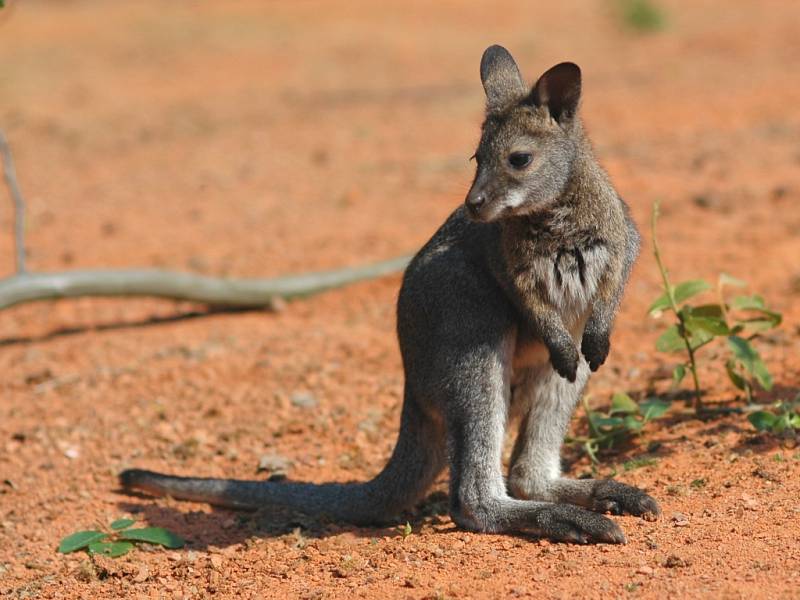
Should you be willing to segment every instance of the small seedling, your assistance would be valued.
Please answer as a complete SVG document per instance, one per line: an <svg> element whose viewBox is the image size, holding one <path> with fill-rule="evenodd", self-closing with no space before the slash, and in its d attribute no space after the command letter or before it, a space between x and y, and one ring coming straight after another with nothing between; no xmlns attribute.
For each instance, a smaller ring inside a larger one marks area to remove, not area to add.
<svg viewBox="0 0 800 600"><path fill-rule="evenodd" d="M90 554L100 554L114 558L127 554L133 548L135 543L143 542L160 545L170 549L181 548L185 543L183 539L168 530L159 527L131 528L136 522L131 519L119 519L112 522L106 531L98 530L88 530L76 532L62 539L58 548L58 552L66 554L80 550L85 550Z"/></svg>
<svg viewBox="0 0 800 600"><path fill-rule="evenodd" d="M413 533L413 531L412 527L408 521L402 526L400 526L400 530L403 540L404 540L408 537Z"/></svg>
<svg viewBox="0 0 800 600"><path fill-rule="evenodd" d="M800 396L793 402L780 401L775 404L773 411L760 411L754 412L748 415L748 419L756 430L777 434L781 434L785 432L793 432L800 431Z"/></svg>
<svg viewBox="0 0 800 600"><path fill-rule="evenodd" d="M625 461L623 464L623 470L626 472L634 470L645 467L654 465L658 463L658 459L653 457L644 456Z"/></svg>
<svg viewBox="0 0 800 600"><path fill-rule="evenodd" d="M767 307L763 297L757 295L733 297L730 301L724 298L725 287L742 287L747 285L742 281L726 274L720 275L717 286L718 302L699 305L688 304L688 300L713 288L705 280L692 280L673 285L670 280L668 272L662 261L656 229L660 205L656 202L653 207L652 220L653 251L662 279L663 294L649 307L649 315L657 317L666 312L672 313L676 321L667 328L657 340L656 349L668 353L685 352L687 359L674 367L673 374L673 387L679 386L687 373L691 374L694 387L694 406L697 413L702 411L701 388L698 371L697 351L718 339L726 339L728 355L724 362L724 367L732 385L745 392L749 404L753 402L753 392L756 386L768 391L772 386L772 377L752 342L760 333L777 327L782 322L782 315Z"/></svg>
<svg viewBox="0 0 800 600"><path fill-rule="evenodd" d="M629 29L640 32L653 32L663 29L666 21L663 11L656 3L651 0L618 0L620 14L624 23Z"/></svg>
<svg viewBox="0 0 800 600"><path fill-rule="evenodd" d="M694 480L690 483L690 487L695 490L700 489L706 486L707 482L708 481L704 478L699 478Z"/></svg>
<svg viewBox="0 0 800 600"><path fill-rule="evenodd" d="M570 438L571 443L580 443L594 464L598 462L598 451L607 450L627 441L636 435L640 434L647 423L662 416L669 409L670 403L654 398L649 399L638 405L626 392L615 393L612 398L611 407L607 413L593 410L589 407L587 400L584 396L583 404L586 414L589 432L587 436Z"/></svg>

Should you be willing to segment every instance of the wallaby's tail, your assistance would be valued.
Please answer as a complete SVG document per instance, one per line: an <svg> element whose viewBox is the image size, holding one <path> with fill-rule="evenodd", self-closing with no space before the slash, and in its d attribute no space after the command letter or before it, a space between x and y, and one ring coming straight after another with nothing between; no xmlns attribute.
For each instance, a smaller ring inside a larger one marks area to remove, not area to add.
<svg viewBox="0 0 800 600"><path fill-rule="evenodd" d="M121 486L128 491L141 491L155 495L168 495L175 498L203 502L232 508L253 509L271 505L281 505L312 515L325 515L335 520L360 524L383 523L418 501L444 466L444 436L440 425L424 414L413 399L406 393L398 442L386 467L373 479L364 483L318 483L248 481L171 476L144 470L134 469L123 471L119 477Z"/></svg>

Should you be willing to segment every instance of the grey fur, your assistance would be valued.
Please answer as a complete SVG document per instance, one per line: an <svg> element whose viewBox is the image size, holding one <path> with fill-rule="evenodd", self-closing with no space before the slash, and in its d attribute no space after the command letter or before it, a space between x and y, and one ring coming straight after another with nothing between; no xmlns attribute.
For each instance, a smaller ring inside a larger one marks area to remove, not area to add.
<svg viewBox="0 0 800 600"><path fill-rule="evenodd" d="M449 461L451 516L460 526L477 531L523 530L558 540L578 542L625 542L619 526L597 512L628 513L653 519L661 512L655 500L636 488L608 480L571 480L561 477L559 451L570 417L591 371L598 369L608 355L610 331L622 291L639 248L639 236L626 207L595 160L577 114L581 85L579 68L566 62L547 71L529 91L525 88L515 62L505 49L492 45L481 60L481 77L487 96L487 115L476 157L479 165L464 207L457 209L409 264L398 299L397 329L406 377L404 402L398 442L385 470L368 482L347 484L257 482L173 477L140 470L125 471L120 477L124 488L235 507L255 507L278 504L359 524L384 522L415 504ZM504 434L514 416L521 421L507 480L503 477L501 459Z"/></svg>

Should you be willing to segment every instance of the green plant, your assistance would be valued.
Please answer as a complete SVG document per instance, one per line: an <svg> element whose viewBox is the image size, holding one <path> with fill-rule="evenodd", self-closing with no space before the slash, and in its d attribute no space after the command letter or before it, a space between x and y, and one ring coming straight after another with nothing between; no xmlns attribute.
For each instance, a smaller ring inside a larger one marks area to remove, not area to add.
<svg viewBox="0 0 800 600"><path fill-rule="evenodd" d="M141 542L161 545L167 548L180 548L185 544L184 540L175 534L161 527L129 528L136 523L131 519L124 518L113 521L107 530L89 530L79 531L69 535L62 539L58 548L58 552L65 554L81 550L85 550L91 554L102 554L113 558L124 555L133 549L135 543Z"/></svg>
<svg viewBox="0 0 800 600"><path fill-rule="evenodd" d="M800 396L792 402L780 401L774 404L773 411L760 411L754 412L748 415L748 419L755 429L777 434L781 434L787 431L791 432L800 431Z"/></svg>
<svg viewBox="0 0 800 600"><path fill-rule="evenodd" d="M645 467L654 465L658 463L658 459L654 457L646 456L642 456L640 457L634 458L624 462L622 465L624 471L626 472L634 470Z"/></svg>
<svg viewBox="0 0 800 600"><path fill-rule="evenodd" d="M783 315L767 307L763 297L758 295L738 296L726 301L724 294L725 287L745 287L745 282L722 273L716 287L718 299L716 303L693 305L686 301L713 288L705 280L692 280L673 285L662 260L657 238L657 222L659 215L659 205L657 201L653 206L652 221L653 251L662 279L663 294L649 307L650 316L659 316L665 312L672 312L676 321L664 331L656 342L656 348L665 353L686 352L686 360L676 365L673 371L673 383L676 388L687 374L691 373L694 389L694 404L696 412L702 412L701 387L698 372L697 351L720 337L727 340L728 356L724 364L728 376L734 386L745 392L748 403L752 402L755 385L767 391L772 387L772 379L767 368L752 342L760 333L776 327L781 323Z"/></svg>
<svg viewBox="0 0 800 600"><path fill-rule="evenodd" d="M620 15L625 25L630 29L641 32L651 32L663 29L666 23L666 19L663 11L656 3L651 0L618 0Z"/></svg>
<svg viewBox="0 0 800 600"><path fill-rule="evenodd" d="M408 521L404 525L399 527L401 535L404 541L407 537L409 537L413 532L413 531L412 527Z"/></svg>
<svg viewBox="0 0 800 600"><path fill-rule="evenodd" d="M588 406L588 400L584 396L583 405L586 414L588 429L588 435L583 437L573 437L568 441L580 444L593 463L599 462L597 453L601 450L607 450L626 442L636 435L640 434L647 423L662 416L669 409L670 403L654 398L649 399L638 404L627 394L622 391L613 395L610 408L607 413L593 410Z"/></svg>

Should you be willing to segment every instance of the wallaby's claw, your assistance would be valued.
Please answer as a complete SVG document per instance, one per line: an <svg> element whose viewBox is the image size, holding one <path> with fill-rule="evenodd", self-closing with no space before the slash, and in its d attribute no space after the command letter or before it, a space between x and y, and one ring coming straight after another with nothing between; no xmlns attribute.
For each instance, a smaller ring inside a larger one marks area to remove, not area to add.
<svg viewBox="0 0 800 600"><path fill-rule="evenodd" d="M538 510L534 520L540 536L559 541L583 544L594 543L614 543L623 544L627 543L624 533L615 522L599 514L591 512L576 506L567 504L554 504Z"/></svg>
<svg viewBox="0 0 800 600"><path fill-rule="evenodd" d="M557 348L550 348L550 354L551 364L559 375L571 382L575 382L576 380L579 361L579 356L576 347L570 343Z"/></svg>
<svg viewBox="0 0 800 600"><path fill-rule="evenodd" d="M638 488L609 479L599 482L592 495L592 509L602 513L607 512L615 515L628 514L641 517L647 520L656 520L661 514L661 510L656 500Z"/></svg>
<svg viewBox="0 0 800 600"><path fill-rule="evenodd" d="M610 350L610 340L608 334L593 334L588 332L584 333L581 346L581 351L588 363L591 371L597 371L601 365L605 362Z"/></svg>

